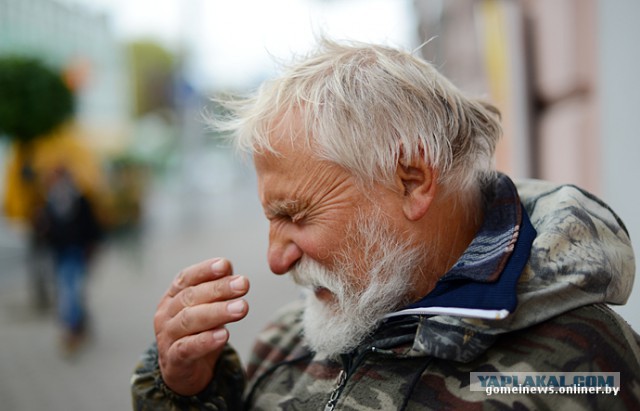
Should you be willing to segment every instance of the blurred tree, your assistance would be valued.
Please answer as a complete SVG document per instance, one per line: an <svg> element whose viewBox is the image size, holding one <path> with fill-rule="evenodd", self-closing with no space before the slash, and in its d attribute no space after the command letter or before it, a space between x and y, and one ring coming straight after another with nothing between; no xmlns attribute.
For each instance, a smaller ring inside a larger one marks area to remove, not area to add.
<svg viewBox="0 0 640 411"><path fill-rule="evenodd" d="M0 135L5 135L18 142L27 142L38 137L49 133L72 116L74 109L74 102L73 93L65 83L62 74L47 67L39 61L35 59L20 57L5 57L0 59Z"/></svg>
<svg viewBox="0 0 640 411"><path fill-rule="evenodd" d="M14 220L30 223L34 213L42 204L41 181L47 173L59 166L66 166L78 181L84 193L92 197L97 195L100 179L99 163L93 153L80 137L81 131L71 122L74 112L74 94L67 82L70 72L53 70L37 59L29 57L11 56L0 58L0 136L6 137L13 143L6 162L3 206L5 215Z"/></svg>
<svg viewBox="0 0 640 411"><path fill-rule="evenodd" d="M7 180L4 210L8 216L29 220L38 202L37 173L33 166L34 148L35 141L59 128L74 114L74 94L65 83L63 74L50 68L35 58L16 56L0 57L0 136L8 137L14 144L14 154L7 164Z"/></svg>
<svg viewBox="0 0 640 411"><path fill-rule="evenodd" d="M134 114L137 118L155 111L162 111L173 108L173 83L175 68L175 57L168 51L161 46L151 41L138 41L128 44L128 54L130 63L133 88Z"/></svg>

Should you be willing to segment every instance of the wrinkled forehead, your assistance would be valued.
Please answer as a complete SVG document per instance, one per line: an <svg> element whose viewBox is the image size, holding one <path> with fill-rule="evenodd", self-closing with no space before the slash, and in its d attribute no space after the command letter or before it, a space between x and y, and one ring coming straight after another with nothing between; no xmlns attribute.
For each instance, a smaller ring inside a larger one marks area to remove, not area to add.
<svg viewBox="0 0 640 411"><path fill-rule="evenodd" d="M301 139L280 135L276 135L270 138L268 148L256 151L253 155L253 160L256 171L259 177L267 172L271 172L279 170L291 172L297 170L303 173L307 167L311 164L319 161L317 156L313 149Z"/></svg>
<svg viewBox="0 0 640 411"><path fill-rule="evenodd" d="M254 162L257 178L257 185L259 198L268 215L282 214L287 207L294 204L298 206L311 204L313 199L325 192L331 186L331 182L349 179L349 174L333 162L318 159L308 146L295 141L282 139L274 144L274 151L268 151L254 154Z"/></svg>

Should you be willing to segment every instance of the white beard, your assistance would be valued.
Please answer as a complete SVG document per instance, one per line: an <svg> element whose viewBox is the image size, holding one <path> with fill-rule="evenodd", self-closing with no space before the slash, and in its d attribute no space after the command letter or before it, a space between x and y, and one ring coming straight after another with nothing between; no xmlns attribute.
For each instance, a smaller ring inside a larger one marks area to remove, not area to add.
<svg viewBox="0 0 640 411"><path fill-rule="evenodd" d="M295 282L303 287L306 294L306 303L303 318L304 335L311 350L333 357L353 350L369 335L373 332L384 315L409 303L409 297L415 286L414 280L425 257L425 250L400 242L380 213L377 212L367 216L360 213L358 220L347 230L348 234L357 239L356 245L364 254L363 261L369 263L364 279L357 281L354 273L355 263L343 257L337 258L336 268L329 270L314 260L304 256L290 272ZM324 302L315 297L314 290L320 287L325 288L333 294L332 301ZM347 249L342 251L343 256L349 254Z"/></svg>

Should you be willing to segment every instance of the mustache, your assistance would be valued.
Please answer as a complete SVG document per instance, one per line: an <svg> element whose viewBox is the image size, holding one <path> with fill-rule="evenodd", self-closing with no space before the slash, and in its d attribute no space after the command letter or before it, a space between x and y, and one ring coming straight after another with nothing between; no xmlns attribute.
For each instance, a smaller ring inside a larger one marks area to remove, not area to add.
<svg viewBox="0 0 640 411"><path fill-rule="evenodd" d="M304 256L300 260L288 273L296 285L306 288L318 288L322 287L331 290L334 286L335 281L330 281L327 279L336 278L336 276L329 270L322 266L317 262L308 257Z"/></svg>

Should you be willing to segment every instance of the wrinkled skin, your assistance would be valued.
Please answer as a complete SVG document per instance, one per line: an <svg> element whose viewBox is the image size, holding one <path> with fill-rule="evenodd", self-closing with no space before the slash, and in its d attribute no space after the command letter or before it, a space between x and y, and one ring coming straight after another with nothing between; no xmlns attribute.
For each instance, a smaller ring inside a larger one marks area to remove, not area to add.
<svg viewBox="0 0 640 411"><path fill-rule="evenodd" d="M224 328L226 324L240 320L248 314L248 304L242 297L249 291L249 282L246 277L232 275L233 270L230 262L224 259L211 259L191 266L181 271L162 298L158 306L154 319L154 326L157 342L160 367L165 384L172 390L181 395L195 395L206 387L214 375L216 363L229 337L228 331Z"/></svg>

